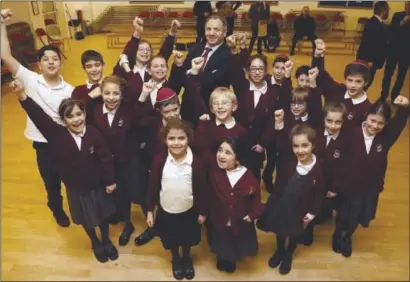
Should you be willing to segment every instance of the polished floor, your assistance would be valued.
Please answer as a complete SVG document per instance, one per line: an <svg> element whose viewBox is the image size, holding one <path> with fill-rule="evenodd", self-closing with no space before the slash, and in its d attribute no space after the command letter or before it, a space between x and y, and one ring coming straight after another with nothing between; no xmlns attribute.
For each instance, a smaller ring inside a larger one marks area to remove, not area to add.
<svg viewBox="0 0 410 282"><path fill-rule="evenodd" d="M36 167L35 154L30 142L24 138L25 115L14 95L4 86L2 92L2 105L1 143L2 147L1 220L1 280L8 281L54 281L58 280L73 281L109 280L116 281L158 281L173 280L170 262L170 254L164 251L158 238L144 247L135 247L131 240L128 246L119 248L120 257L117 261L101 264L96 261L91 252L89 241L81 228L73 225L69 228L57 227L46 205L45 191ZM389 168L387 173L385 191L381 194L377 218L368 229L359 228L353 239L353 256L347 259L332 252L330 244L332 231L332 223L317 227L315 243L310 247L301 246L297 248L291 273L286 276L281 276L278 271L268 268L267 261L275 249L274 235L259 232L259 243L260 251L257 257L246 259L238 264L238 270L233 274L220 273L215 267L215 257L209 250L205 240L192 251L196 272L195 280L241 280L245 281L306 280L316 281L321 280L331 281L352 280L380 281L409 280L409 131L408 126L389 154ZM77 42L71 41L71 51L67 51L62 73L66 81L74 85L83 84L86 77L81 67L80 58L82 52L90 47L103 53L106 64L105 75L111 74L112 67L120 55L120 49L107 49L104 35L96 35ZM338 80L342 81L344 66L355 58L348 55L340 56L328 55L326 65L330 73ZM139 208L135 206L133 210L133 221L136 226L135 236L145 228L144 218ZM369 93L372 102L378 97L381 86L382 72L379 71ZM307 53L300 53L295 56L296 66L310 61ZM110 229L111 238L116 245L121 227L117 225ZM409 77L407 75L403 95L409 96ZM63 205L68 212L67 203Z"/></svg>

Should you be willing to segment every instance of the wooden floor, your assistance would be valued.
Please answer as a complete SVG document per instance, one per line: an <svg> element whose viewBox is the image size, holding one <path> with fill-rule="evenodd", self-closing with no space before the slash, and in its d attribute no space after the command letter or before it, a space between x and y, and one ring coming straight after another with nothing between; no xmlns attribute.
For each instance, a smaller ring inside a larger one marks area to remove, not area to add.
<svg viewBox="0 0 410 282"><path fill-rule="evenodd" d="M119 248L120 258L115 262L101 264L96 261L91 252L89 242L81 227L72 225L69 229L57 227L46 205L45 191L36 167L35 154L30 142L24 138L25 116L14 95L4 88L2 92L2 180L1 187L2 205L1 280L28 281L56 280L76 281L93 280L133 281L140 280L173 280L170 264L170 254L164 251L158 238L144 247L135 247L132 240L128 246ZM381 196L377 218L368 229L359 228L353 239L353 256L347 259L332 252L330 244L333 225L329 224L316 228L316 242L310 247L301 246L297 248L291 273L286 276L281 275L267 266L267 261L275 249L275 240L272 234L258 233L260 251L257 257L247 259L239 263L237 272L231 275L217 271L215 267L215 257L209 250L205 240L192 250L196 269L196 280L263 280L268 281L283 280L363 280L372 281L379 280L388 281L409 279L409 131L408 126L390 153L385 189ZM65 61L62 73L66 81L74 85L83 84L86 77L81 67L80 60L81 53L88 48L94 48L102 52L107 65L105 73L109 74L120 53L118 49L105 49L105 39L103 35L95 35L78 42L71 42L72 51L65 53L69 59ZM339 80L343 80L343 71L345 64L354 59L352 56L328 56L326 65L330 73ZM140 233L145 227L143 215L136 205L133 209L133 221L136 226L136 234ZM373 102L380 93L382 74L379 70L369 94ZM295 57L296 65L309 62L309 54L297 54ZM115 226L109 230L113 241L116 245L121 226ZM403 94L408 97L409 76L407 76ZM66 200L63 204L68 212Z"/></svg>

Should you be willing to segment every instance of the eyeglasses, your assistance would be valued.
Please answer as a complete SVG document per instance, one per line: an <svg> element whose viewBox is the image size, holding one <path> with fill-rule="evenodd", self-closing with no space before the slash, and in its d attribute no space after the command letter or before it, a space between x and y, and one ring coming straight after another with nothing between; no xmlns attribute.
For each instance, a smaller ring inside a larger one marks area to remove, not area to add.
<svg viewBox="0 0 410 282"><path fill-rule="evenodd" d="M219 103L215 102L212 103L212 106L217 107L221 106L225 107L231 105L232 103L228 101L223 101Z"/></svg>
<svg viewBox="0 0 410 282"><path fill-rule="evenodd" d="M146 51L144 52L151 53L151 49L149 48L138 48L138 51L142 52Z"/></svg>
<svg viewBox="0 0 410 282"><path fill-rule="evenodd" d="M262 72L266 71L265 70L265 67L252 67L249 69L251 73L256 73L257 71Z"/></svg>
<svg viewBox="0 0 410 282"><path fill-rule="evenodd" d="M292 101L291 104L291 106L302 106L306 105L306 102Z"/></svg>

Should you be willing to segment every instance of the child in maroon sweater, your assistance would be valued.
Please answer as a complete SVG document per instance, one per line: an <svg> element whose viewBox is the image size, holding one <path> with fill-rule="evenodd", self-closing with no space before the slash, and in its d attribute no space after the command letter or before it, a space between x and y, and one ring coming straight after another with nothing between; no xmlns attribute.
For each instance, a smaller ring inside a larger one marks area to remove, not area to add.
<svg viewBox="0 0 410 282"><path fill-rule="evenodd" d="M352 253L352 236L359 224L364 227L368 227L370 221L375 218L379 194L384 190L384 183L388 160L388 152L397 140L407 123L409 115L409 99L402 96L398 96L393 103L399 107L394 117L390 121L391 113L390 106L383 101L379 101L371 106L362 125L351 129L347 134L345 149L338 179L339 193L341 203L337 214L335 231L333 235L332 247L336 253L340 253L346 257L350 257Z"/></svg>
<svg viewBox="0 0 410 282"><path fill-rule="evenodd" d="M210 217L213 224L213 241L211 245L211 249L217 256L217 261L216 265L218 270L229 272L234 272L236 269L236 262L241 259L247 256L256 256L258 249L258 244L254 221L260 214L262 209L260 185L252 172L240 164L242 154L240 146L240 142L234 140L233 138L227 137L220 142L218 150L210 174L211 181L213 190L211 194Z"/></svg>
<svg viewBox="0 0 410 282"><path fill-rule="evenodd" d="M101 134L94 126L85 124L85 113L84 106L80 101L69 98L63 100L59 107L59 114L66 126L57 124L29 97L22 91L17 91L17 95L23 108L31 119L53 148L54 154L60 177L67 188L66 192L72 220L76 224L82 225L90 239L95 257L100 262L106 262L110 259L115 261L118 257L118 251L110 240L108 219L115 211L115 207L108 195L112 193L116 188L114 177L113 157L107 144ZM95 229L98 225L101 231L101 242L97 237Z"/></svg>

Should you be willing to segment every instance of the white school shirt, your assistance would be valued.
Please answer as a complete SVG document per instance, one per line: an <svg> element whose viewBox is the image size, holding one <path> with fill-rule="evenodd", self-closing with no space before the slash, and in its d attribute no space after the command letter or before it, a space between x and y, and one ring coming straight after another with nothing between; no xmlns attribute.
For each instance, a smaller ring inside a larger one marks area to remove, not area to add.
<svg viewBox="0 0 410 282"><path fill-rule="evenodd" d="M312 169L316 163L316 157L313 153L312 155L312 159L313 159L312 163L308 165L303 165L299 160L296 168L297 172L301 175L307 175ZM309 213L308 212L305 216L312 220L313 219L315 218L315 215L313 215Z"/></svg>
<svg viewBox="0 0 410 282"><path fill-rule="evenodd" d="M236 122L233 116L232 119L230 122L224 124L227 129L232 129L236 124ZM217 126L221 125L222 123L221 121L217 120L215 120Z"/></svg>
<svg viewBox="0 0 410 282"><path fill-rule="evenodd" d="M325 128L324 132L324 136L326 136L326 146L328 146L328 143L329 145L331 139L336 140L339 134L340 133L334 134L330 134Z"/></svg>
<svg viewBox="0 0 410 282"><path fill-rule="evenodd" d="M367 154L369 154L372 144L374 140L374 137L376 136L370 136L366 135L365 130L364 132L364 128L363 128L365 123L363 122L362 126L362 130L364 138L366 150Z"/></svg>
<svg viewBox="0 0 410 282"><path fill-rule="evenodd" d="M247 170L247 168L242 166L240 166L235 169L231 171L226 171L232 190L236 184L241 178L245 173ZM227 226L231 226L231 220L229 219L227 223Z"/></svg>
<svg viewBox="0 0 410 282"><path fill-rule="evenodd" d="M164 211L173 214L177 214L182 213L192 208L193 204L192 177L192 170L193 154L190 148L188 147L186 158L181 162L177 162L169 152L164 166L162 174L160 196L160 204Z"/></svg>
<svg viewBox="0 0 410 282"><path fill-rule="evenodd" d="M150 96L151 102L153 107L155 107L155 105L157 101L157 97L159 89L164 85L162 84L166 81L164 79L161 83L157 84L153 90L151 91ZM150 81L152 81L151 79Z"/></svg>
<svg viewBox="0 0 410 282"><path fill-rule="evenodd" d="M362 96L358 98L354 98L354 99L350 97L350 94L349 96L348 91L346 91L344 98L345 99L351 99L353 104L356 105L361 103L367 100L367 96L366 91L365 93L364 91Z"/></svg>
<svg viewBox="0 0 410 282"><path fill-rule="evenodd" d="M112 123L115 116L115 114L117 110L118 109L116 109L112 111L108 110L105 104L103 104L103 114L107 114L107 116L110 128L112 125Z"/></svg>
<svg viewBox="0 0 410 282"><path fill-rule="evenodd" d="M306 114L301 117L302 116L295 116L295 120L297 120L301 119L303 121L301 122L306 122L308 119L308 113L304 113Z"/></svg>
<svg viewBox="0 0 410 282"><path fill-rule="evenodd" d="M86 131L86 127L84 126L83 132L82 132L79 134L74 134L73 132L69 131L72 137L73 137L76 144L79 150L81 151L82 137L84 137Z"/></svg>
<svg viewBox="0 0 410 282"><path fill-rule="evenodd" d="M268 89L267 83L268 82L264 81L264 85L263 87L258 89L252 82L250 82L250 86L249 90L254 92L254 108L256 108L260 99L261 95L265 95Z"/></svg>
<svg viewBox="0 0 410 282"><path fill-rule="evenodd" d="M142 81L144 82L145 75L146 69L146 67L145 66L141 68L140 68L136 65L134 65L133 72L134 73L138 73L141 77Z"/></svg>
<svg viewBox="0 0 410 282"><path fill-rule="evenodd" d="M58 109L62 100L70 97L74 88L73 86L65 82L60 75L61 82L59 85L51 87L47 83L42 75L32 71L21 65L20 65L15 76L15 78L21 82L28 97L30 97L35 103L41 107L44 112L48 115L56 122L61 125L64 125L59 116ZM47 141L29 117L27 115L27 121L25 131L24 133L25 137L33 141L38 142L47 143Z"/></svg>

